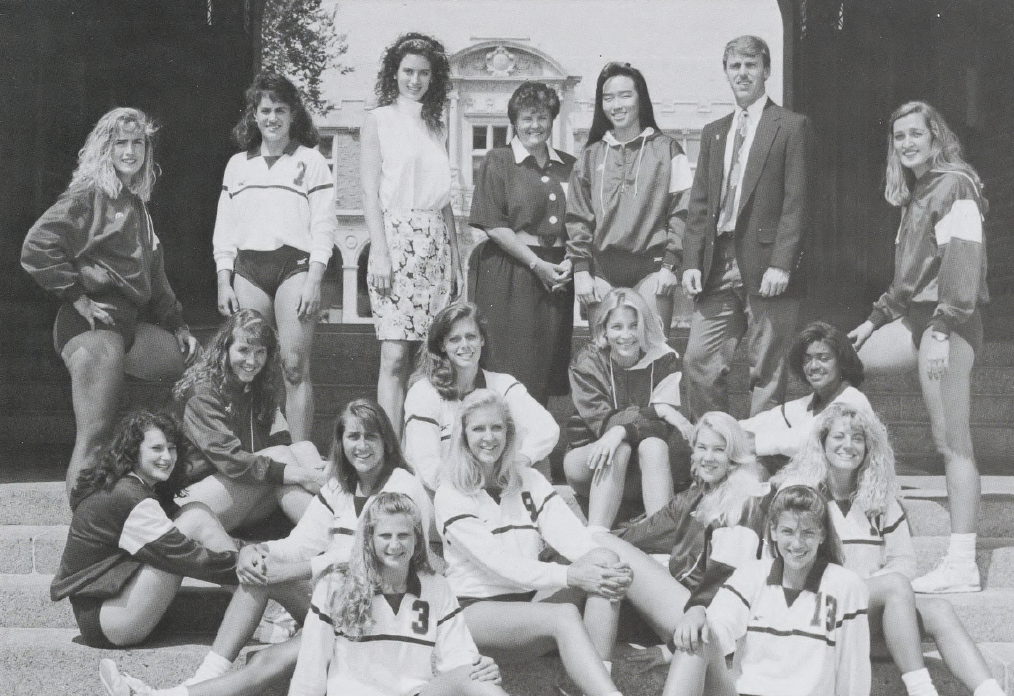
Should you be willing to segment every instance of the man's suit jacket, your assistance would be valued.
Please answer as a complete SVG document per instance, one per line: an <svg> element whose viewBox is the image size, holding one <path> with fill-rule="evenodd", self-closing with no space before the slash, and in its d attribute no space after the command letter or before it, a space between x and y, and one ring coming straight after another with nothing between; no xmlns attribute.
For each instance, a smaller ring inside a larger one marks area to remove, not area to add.
<svg viewBox="0 0 1014 696"><path fill-rule="evenodd" d="M813 176L814 137L809 118L778 106L769 99L762 113L749 154L743 179L735 236L738 262L745 288L751 294L758 294L762 276L768 267L773 266L790 272L790 284L783 296L799 296L804 290L805 275L800 267L804 235L809 224L808 185ZM690 199L684 254L683 269L701 269L704 287L714 266L714 248L720 208L726 144L734 113L705 126L702 132L700 152Z"/></svg>

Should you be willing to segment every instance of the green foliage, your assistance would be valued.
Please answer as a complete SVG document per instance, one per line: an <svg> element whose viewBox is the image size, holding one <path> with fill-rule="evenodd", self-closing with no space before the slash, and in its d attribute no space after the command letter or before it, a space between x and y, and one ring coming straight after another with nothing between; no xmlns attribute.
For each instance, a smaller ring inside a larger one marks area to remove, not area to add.
<svg viewBox="0 0 1014 696"><path fill-rule="evenodd" d="M322 95L321 84L322 73L330 69L337 69L343 74L353 71L351 66L342 65L340 59L347 51L346 35L339 32L336 25L337 8L324 8L325 0L266 0L263 12L261 40L261 68L273 70L292 79L300 89L307 107L323 116L335 107Z"/></svg>

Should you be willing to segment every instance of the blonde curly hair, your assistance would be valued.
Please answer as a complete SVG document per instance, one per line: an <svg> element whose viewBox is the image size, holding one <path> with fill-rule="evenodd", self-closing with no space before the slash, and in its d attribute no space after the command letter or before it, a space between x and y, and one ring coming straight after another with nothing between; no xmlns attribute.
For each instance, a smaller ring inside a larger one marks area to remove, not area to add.
<svg viewBox="0 0 1014 696"><path fill-rule="evenodd" d="M895 459L886 428L875 413L864 407L835 401L823 411L802 448L772 480L773 485L780 486L790 482L808 485L822 491L826 496L829 492L830 465L825 454L825 441L836 421L845 420L852 429L863 432L866 451L858 472L856 487L852 494L852 502L862 508L870 519L886 512L888 505L901 494L895 471Z"/></svg>
<svg viewBox="0 0 1014 696"><path fill-rule="evenodd" d="M148 116L138 109L121 107L113 109L101 117L89 135L79 153L78 166L73 175L68 190L72 192L100 190L111 198L118 198L123 186L113 165L112 154L113 144L120 133L141 133L145 140L145 156L143 166L128 188L143 201L148 202L156 177L153 153L154 148L153 137L158 130Z"/></svg>

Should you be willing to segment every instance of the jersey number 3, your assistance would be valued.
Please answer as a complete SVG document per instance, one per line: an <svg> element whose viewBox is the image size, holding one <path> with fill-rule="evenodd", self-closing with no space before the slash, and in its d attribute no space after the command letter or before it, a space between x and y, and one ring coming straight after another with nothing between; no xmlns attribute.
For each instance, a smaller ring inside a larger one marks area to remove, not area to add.
<svg viewBox="0 0 1014 696"><path fill-rule="evenodd" d="M413 631L419 635L425 635L428 633L430 608L428 602L423 600L415 600L411 609L415 612L416 618L411 625Z"/></svg>

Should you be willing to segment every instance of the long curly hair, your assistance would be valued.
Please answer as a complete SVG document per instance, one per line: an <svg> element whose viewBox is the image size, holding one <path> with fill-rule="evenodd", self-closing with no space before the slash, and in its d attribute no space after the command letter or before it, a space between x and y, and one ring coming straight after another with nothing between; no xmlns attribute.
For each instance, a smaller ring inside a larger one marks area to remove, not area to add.
<svg viewBox="0 0 1014 696"><path fill-rule="evenodd" d="M173 389L173 397L180 401L191 387L205 384L226 395L237 395L247 387L236 376L229 361L229 349L237 339L243 339L250 343L267 349L267 359L264 367L250 385L254 416L261 425L270 427L282 399L281 367L277 334L268 321L256 310L245 309L231 315L216 332L209 345L199 357L195 364L188 368Z"/></svg>
<svg viewBox="0 0 1014 696"><path fill-rule="evenodd" d="M374 532L380 520L393 515L405 515L411 519L414 532L414 549L410 561L409 572L432 574L420 510L409 496L402 493L384 491L378 494L367 506L363 513L355 533L351 554L348 563L335 566L327 576L328 588L328 607L336 629L353 641L360 639L373 624L371 611L374 598L382 586L382 563L378 557L373 540Z"/></svg>
<svg viewBox="0 0 1014 696"><path fill-rule="evenodd" d="M380 475L377 480L378 486L383 486L397 467L412 471L405 459L400 445L390 420L385 411L373 399L361 398L348 403L335 421L331 449L330 476L337 480L344 493L354 494L359 480L358 473L345 454L343 446L343 438L351 420L356 419L367 434L379 435L383 443L383 458Z"/></svg>
<svg viewBox="0 0 1014 696"><path fill-rule="evenodd" d="M431 81L421 100L422 105L422 118L432 133L443 133L443 113L446 101L451 89L449 62L443 44L435 38L416 32L411 32L399 36L396 41L385 49L376 83L375 91L378 98L378 106L386 106L394 103L399 95L398 84L398 73L402 60L409 54L422 56L429 62L431 70Z"/></svg>
<svg viewBox="0 0 1014 696"><path fill-rule="evenodd" d="M887 163L885 177L885 199L893 206L904 206L909 203L916 178L914 173L903 166L893 140L895 123L900 119L914 113L921 114L931 133L932 139L931 171L958 172L969 177L974 184L984 215L988 210L988 202L982 194L983 184L975 169L965 160L960 142L939 111L928 103L920 101L910 101L897 108L891 115L888 126L887 143Z"/></svg>
<svg viewBox="0 0 1014 696"><path fill-rule="evenodd" d="M805 327L795 338L788 355L789 370L805 383L807 382L804 369L805 353L813 343L821 341L827 344L834 354L842 378L853 387L858 388L864 380L864 366L847 335L837 327L822 321L814 321Z"/></svg>
<svg viewBox="0 0 1014 696"><path fill-rule="evenodd" d="M245 93L245 108L242 118L232 130L234 140L243 150L252 150L261 147L262 136L256 122L256 112L264 96L290 106L292 119L289 136L291 140L310 148L316 147L320 141L320 135L294 84L288 78L273 72L264 71L258 74Z"/></svg>
<svg viewBox="0 0 1014 696"><path fill-rule="evenodd" d="M477 389L463 399L452 431L449 456L444 459L441 468L441 482L446 482L464 495L473 495L488 487L498 489L506 496L521 489L522 482L516 459L518 443L517 429L506 402L498 393L488 389ZM503 452L491 471L487 471L485 465L481 463L468 446L466 431L469 420L474 412L485 407L496 408L505 425L505 446Z"/></svg>
<svg viewBox="0 0 1014 696"><path fill-rule="evenodd" d="M763 469L749 447L746 434L734 417L724 412L710 411L701 416L694 428L691 439L691 474L695 485L704 493L694 515L704 527L716 522L722 526L735 525L742 518L745 507L760 494L763 477ZM698 437L706 430L716 433L725 443L725 454L731 466L727 478L710 485L698 476L701 457L695 449Z"/></svg>
<svg viewBox="0 0 1014 696"><path fill-rule="evenodd" d="M127 188L145 202L149 201L156 178L156 167L154 161L154 136L158 129L145 113L137 109L121 107L113 109L101 117L87 138L78 155L78 165L72 176L68 191L77 192L100 190L114 200L119 196L123 186L113 165L112 150L114 142L120 134L143 134L145 141L145 157L143 166Z"/></svg>
<svg viewBox="0 0 1014 696"><path fill-rule="evenodd" d="M861 507L870 519L885 513L889 504L901 494L895 471L895 459L886 428L877 416L867 408L840 402L835 402L828 405L818 418L803 446L784 468L771 480L774 485L784 485L788 483L800 483L817 488L830 497L830 467L825 452L825 445L828 434L837 421L844 420L852 429L860 431L864 435L866 452L857 474L856 487L852 494L853 504Z"/></svg>
<svg viewBox="0 0 1014 696"><path fill-rule="evenodd" d="M610 62L603 67L597 79L593 117L586 144L588 146L601 140L607 131L612 128L612 123L608 118L603 107L603 96L604 84L613 77L622 76L629 77L633 82L638 95L639 123L642 130L651 126L656 132L662 132L655 120L652 104L645 78L642 73L628 63Z"/></svg>
<svg viewBox="0 0 1014 696"><path fill-rule="evenodd" d="M829 507L824 497L814 488L804 485L790 485L778 491L771 503L765 525L765 541L772 557L779 559L780 555L775 538L775 528L782 513L789 512L799 515L808 514L821 526L825 538L818 549L817 556L832 564L844 565L844 555L840 539L834 527Z"/></svg>
<svg viewBox="0 0 1014 696"><path fill-rule="evenodd" d="M613 310L620 308L629 308L636 314L638 322L637 331L641 349L647 352L658 345L667 345L666 336L660 318L637 291L627 288L614 288L608 292L602 300L596 314L596 320L592 330L592 340L599 349L607 348L606 328Z"/></svg>
<svg viewBox="0 0 1014 696"><path fill-rule="evenodd" d="M126 415L118 426L109 445L103 450L96 465L81 472L71 493L70 504L73 510L84 499L99 490L110 491L120 479L134 470L138 463L140 447L148 430L161 430L169 444L175 446L177 454L176 464L167 481L156 483L153 489L159 503L169 514L174 506L173 501L187 484L186 462L190 444L178 422L169 413L155 413L139 410Z"/></svg>
<svg viewBox="0 0 1014 696"><path fill-rule="evenodd" d="M444 400L457 400L462 397L458 392L454 368L445 352L444 343L456 323L463 320L472 320L478 328L484 344L489 346L489 337L484 316L478 306L470 302L459 302L450 305L438 313L434 318L428 331L426 340L420 349L416 362L416 367L409 381L410 386L423 379L427 379ZM480 357L480 365L484 361Z"/></svg>

